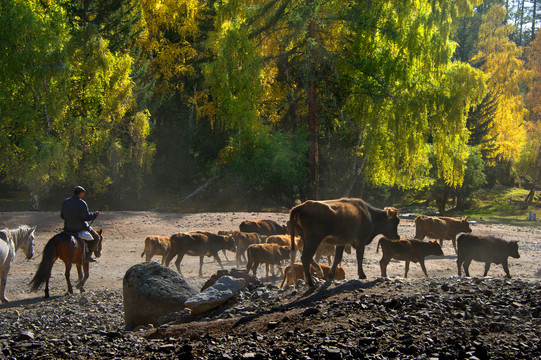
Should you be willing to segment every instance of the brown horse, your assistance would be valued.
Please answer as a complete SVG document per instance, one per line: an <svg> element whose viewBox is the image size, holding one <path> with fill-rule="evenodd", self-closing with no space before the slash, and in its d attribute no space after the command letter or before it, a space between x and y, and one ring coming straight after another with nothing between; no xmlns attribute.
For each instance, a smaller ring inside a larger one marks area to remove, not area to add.
<svg viewBox="0 0 541 360"><path fill-rule="evenodd" d="M70 278L70 273L72 264L76 265L78 276L78 282L75 287L81 292L85 291L83 287L89 276L89 264L86 260L83 241L76 238L68 233L63 232L56 235L48 241L44 249L42 259L37 271L30 283L33 292L38 290L43 283L46 282L45 291L45 298L49 298L49 281L54 263L59 257L65 264L65 276L68 288L68 293L73 294L73 290ZM99 237L99 241L89 241L89 249L93 248L94 255L100 258L102 247L102 230L98 231ZM83 278L82 269L85 273Z"/></svg>

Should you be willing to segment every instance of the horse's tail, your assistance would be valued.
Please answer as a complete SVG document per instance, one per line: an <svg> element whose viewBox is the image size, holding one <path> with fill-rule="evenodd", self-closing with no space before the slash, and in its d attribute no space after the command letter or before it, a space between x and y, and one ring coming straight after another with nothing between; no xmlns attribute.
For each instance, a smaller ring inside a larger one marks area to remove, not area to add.
<svg viewBox="0 0 541 360"><path fill-rule="evenodd" d="M55 246L57 238L56 236L49 240L44 249L41 262L33 278L30 282L31 290L36 292L45 281L50 277L53 265L53 260L55 252Z"/></svg>

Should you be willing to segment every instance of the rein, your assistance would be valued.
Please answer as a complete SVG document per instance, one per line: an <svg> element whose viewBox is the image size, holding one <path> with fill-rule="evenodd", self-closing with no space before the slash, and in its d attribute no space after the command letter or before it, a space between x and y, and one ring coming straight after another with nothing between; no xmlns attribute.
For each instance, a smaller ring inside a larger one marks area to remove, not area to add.
<svg viewBox="0 0 541 360"><path fill-rule="evenodd" d="M127 239L126 238L120 231L116 226L112 220L111 221L112 226L116 229L123 238L123 239ZM103 209L108 212L109 210L109 209L108 205L104 204L105 205L102 205L98 211L100 211L100 213ZM91 226L95 219L90 222L89 226Z"/></svg>
<svg viewBox="0 0 541 360"><path fill-rule="evenodd" d="M104 204L97 210L100 212L104 209L107 211L109 211L109 209L108 205ZM94 218L89 224L88 226L90 227L95 220Z"/></svg>

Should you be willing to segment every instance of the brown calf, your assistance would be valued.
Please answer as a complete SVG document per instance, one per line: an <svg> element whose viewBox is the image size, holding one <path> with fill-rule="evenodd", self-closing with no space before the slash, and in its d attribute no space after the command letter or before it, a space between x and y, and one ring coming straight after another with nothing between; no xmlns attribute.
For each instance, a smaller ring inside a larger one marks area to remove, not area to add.
<svg viewBox="0 0 541 360"><path fill-rule="evenodd" d="M146 256L145 262L149 262L154 255L162 255L162 259L161 264L164 265L166 256L170 249L170 237L154 235L155 236L149 236L145 239L144 243L145 245L144 250L140 257Z"/></svg>
<svg viewBox="0 0 541 360"><path fill-rule="evenodd" d="M251 232L248 233L236 230L226 231L221 231L218 233L226 233L234 239L236 247L236 260L237 268L240 268L241 257L243 257L245 262L247 262L246 253L247 248L252 244L258 244L264 242L264 236L257 233Z"/></svg>
<svg viewBox="0 0 541 360"><path fill-rule="evenodd" d="M461 276L461 267L462 265L466 276L470 276L469 271L469 266L472 260L485 262L485 270L483 276L487 276L491 263L501 264L506 274L507 278L511 278L508 265L508 257L520 258L518 251L518 241L508 241L491 236L477 236L469 234L461 234L458 239L458 254L457 259L458 275Z"/></svg>
<svg viewBox="0 0 541 360"><path fill-rule="evenodd" d="M456 240L457 235L462 232L467 233L471 233L472 231L466 218L459 220L448 217L432 217L421 215L415 219L416 232L414 237L417 239L422 240L426 237L433 239L439 239L440 245L442 248L444 239L451 240L456 253L457 253Z"/></svg>
<svg viewBox="0 0 541 360"><path fill-rule="evenodd" d="M292 271L291 265L287 265L284 270L283 280L279 288L283 288L284 284L289 285L294 285L295 279L304 279L304 275L303 270L302 263L295 263ZM322 276L320 276L318 271L311 264L311 274L325 281L328 277L328 274L331 268L329 265L324 264L320 263L319 265L322 271ZM345 279L345 272L344 267L338 266L336 270L335 276L336 280L341 280Z"/></svg>
<svg viewBox="0 0 541 360"><path fill-rule="evenodd" d="M255 220L257 221L247 220L243 221L239 226L239 230L243 232L255 232L265 236L276 235L287 234L287 228L285 225L281 225L274 221L269 219L264 219L262 220Z"/></svg>
<svg viewBox="0 0 541 360"><path fill-rule="evenodd" d="M405 273L404 277L406 278L409 270L409 264L411 261L420 263L422 270L427 278L428 276L424 262L424 258L429 255L444 256L441 247L436 241L422 242L421 240L413 239L409 239L391 240L383 236L378 242L377 251L381 245L383 255L380 261L381 275L383 277L387 277L386 268L391 259L401 260L405 260Z"/></svg>
<svg viewBox="0 0 541 360"><path fill-rule="evenodd" d="M205 256L213 256L223 270L223 266L217 252L224 249L232 251L235 251L235 244L233 239L229 236L219 235L206 232L192 232L184 234L179 233L171 236L171 249L166 257L166 266L169 266L170 261L176 256L178 256L175 262L178 272L181 273L180 264L185 255L198 256L200 257L200 261L199 276L202 276L202 269L203 261Z"/></svg>
<svg viewBox="0 0 541 360"><path fill-rule="evenodd" d="M286 246L282 246L275 244L270 244L265 243L261 244L253 244L248 247L247 252L248 261L247 266L248 271L252 270L254 275L256 276L258 267L260 263L266 263L266 278L269 278L269 265L271 268L273 277L275 276L274 269L274 265L280 265L281 261L287 259L289 255L290 248Z"/></svg>
<svg viewBox="0 0 541 360"><path fill-rule="evenodd" d="M347 198L323 201L307 201L291 209L290 213L289 228L292 239L297 232L302 238L304 245L303 251L301 256L306 282L309 287L314 287L310 272L310 264L319 245L325 240L328 244L336 246L335 258L329 274L329 281L334 278L336 268L342 259L345 246L350 245L356 248L356 254L358 266L358 276L362 279L366 278L362 265L365 247L380 233L391 238L399 238L397 231L399 220L398 215L399 211L393 208L380 209L373 207L361 199ZM295 249L292 245L291 254L291 263L295 262Z"/></svg>

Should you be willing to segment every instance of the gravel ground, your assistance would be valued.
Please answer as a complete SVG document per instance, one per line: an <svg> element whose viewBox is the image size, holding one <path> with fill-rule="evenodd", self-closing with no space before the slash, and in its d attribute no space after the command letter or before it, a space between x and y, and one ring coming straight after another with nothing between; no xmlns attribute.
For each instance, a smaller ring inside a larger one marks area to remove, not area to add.
<svg viewBox="0 0 541 360"><path fill-rule="evenodd" d="M161 214L142 212L105 213L95 227L104 229L104 248L100 263L92 264L85 294L65 295L64 266L59 262L53 269L50 299L44 301L42 292L30 293L27 285L41 259L40 253L47 241L61 225L57 213L0 213L0 227L14 227L19 224L38 225L35 258L29 262L19 253L10 272L6 294L11 302L0 306L0 359L68 358L73 359L129 358L264 359L390 359L541 359L541 273L539 264L541 249L541 229L499 225L475 224L473 233L497 235L509 240L519 240L521 259L510 259L511 280L505 279L500 265L493 265L487 277L460 278L456 276L456 258L450 242L444 243L445 257L426 261L430 278L424 278L418 264L412 264L408 280L403 278L404 262L390 262L388 269L389 279L379 278L379 254L375 253L376 242L367 247L365 265L368 281L355 280L357 265L353 254L345 257L346 280L326 285L321 283L314 291L307 292L306 287L278 289L281 278L265 279L260 287L247 289L223 307L185 324L173 321L158 328L144 327L129 332L124 326L122 303L122 278L128 268L140 261L144 238L149 235L164 235L195 230L219 231L236 228L242 220L268 218L284 223L288 214L255 213ZM189 283L198 288L220 267L210 259L206 260L203 269L205 277L198 278L198 257L186 257L181 266ZM404 218L398 231L403 237L412 236L414 229L413 221ZM474 262L469 270L475 277L482 274L484 265ZM235 264L231 253L224 266L231 269ZM263 277L265 269L259 268L258 276Z"/></svg>

